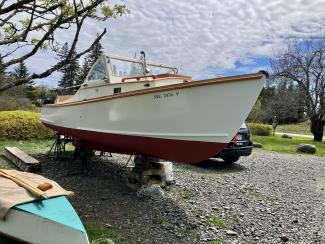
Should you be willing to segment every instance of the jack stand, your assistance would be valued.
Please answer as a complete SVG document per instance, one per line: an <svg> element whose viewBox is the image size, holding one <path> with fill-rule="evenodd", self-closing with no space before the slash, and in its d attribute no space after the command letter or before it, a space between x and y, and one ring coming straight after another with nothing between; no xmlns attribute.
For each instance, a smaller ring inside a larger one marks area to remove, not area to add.
<svg viewBox="0 0 325 244"><path fill-rule="evenodd" d="M90 170L88 162L94 155L94 151L86 148L84 147L76 147L75 149L74 156L72 162L66 164L66 168L67 172L66 171L66 176L79 175L83 175L88 174L88 173ZM81 171L79 172L71 172L71 164L78 161L79 158L81 162Z"/></svg>
<svg viewBox="0 0 325 244"><path fill-rule="evenodd" d="M151 184L157 184L162 187L166 186L166 185L174 183L172 172L172 162L163 162L159 159L147 156L139 155L134 155L134 166L128 176L128 186L133 190L138 190L142 185Z"/></svg>
<svg viewBox="0 0 325 244"><path fill-rule="evenodd" d="M55 137L55 139L53 144L51 148L47 154L47 157L50 157L50 155L53 151L53 158L60 160L62 157L62 152L66 150L65 149L64 136L58 133L57 133Z"/></svg>

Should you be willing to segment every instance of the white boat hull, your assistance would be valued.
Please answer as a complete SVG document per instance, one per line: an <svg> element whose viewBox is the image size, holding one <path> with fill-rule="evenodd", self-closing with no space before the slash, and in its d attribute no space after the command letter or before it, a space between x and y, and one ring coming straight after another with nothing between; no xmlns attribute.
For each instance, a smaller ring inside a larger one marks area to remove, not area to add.
<svg viewBox="0 0 325 244"><path fill-rule="evenodd" d="M196 82L188 82L189 86L182 84L150 89L141 93L130 95L111 96L70 103L47 106L42 109L41 121L48 126L65 134L71 135L86 142L94 148L117 152L136 154L142 154L170 160L193 163L206 159L222 150L226 144L230 141L251 110L263 86L265 77L260 73L258 77L248 78L231 82Z"/></svg>

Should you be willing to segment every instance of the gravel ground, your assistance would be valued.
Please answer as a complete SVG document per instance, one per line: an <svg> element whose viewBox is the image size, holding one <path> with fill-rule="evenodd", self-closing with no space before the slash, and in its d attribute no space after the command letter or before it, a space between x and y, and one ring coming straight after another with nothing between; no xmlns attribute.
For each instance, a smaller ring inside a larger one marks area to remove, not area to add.
<svg viewBox="0 0 325 244"><path fill-rule="evenodd" d="M34 155L43 162L43 175L55 180L67 189L76 192L72 202L84 221L99 224L112 233L115 243L271 243L325 243L325 158L303 155L292 155L269 153L262 151L254 151L252 155L241 159L235 164L230 165L219 161L206 161L197 166L178 164L174 164L174 176L176 184L166 187L162 195L158 190L156 200L133 192L126 185L127 169L125 165L129 156L114 154L113 158L107 157L94 159L89 174L84 176L65 176L65 165L70 160L60 161L47 160L44 155Z"/></svg>

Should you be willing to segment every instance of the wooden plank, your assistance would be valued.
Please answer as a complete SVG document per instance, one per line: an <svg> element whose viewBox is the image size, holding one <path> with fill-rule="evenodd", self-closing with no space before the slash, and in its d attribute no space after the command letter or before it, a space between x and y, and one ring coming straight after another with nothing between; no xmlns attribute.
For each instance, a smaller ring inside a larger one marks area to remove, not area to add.
<svg viewBox="0 0 325 244"><path fill-rule="evenodd" d="M30 172L39 171L41 168L40 162L36 159L27 154L18 148L16 147L4 147L4 156L10 161L23 171L28 172Z"/></svg>

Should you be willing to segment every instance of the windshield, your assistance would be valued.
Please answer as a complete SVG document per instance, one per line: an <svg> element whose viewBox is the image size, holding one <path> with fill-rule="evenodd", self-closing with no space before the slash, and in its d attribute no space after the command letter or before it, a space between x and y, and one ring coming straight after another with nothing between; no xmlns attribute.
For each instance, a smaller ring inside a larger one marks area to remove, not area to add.
<svg viewBox="0 0 325 244"><path fill-rule="evenodd" d="M88 76L88 81L97 80L103 80L108 78L107 71L106 60L105 56L103 56L95 63Z"/></svg>
<svg viewBox="0 0 325 244"><path fill-rule="evenodd" d="M118 60L111 60L112 74L115 76L139 76L143 75L143 71L142 64L137 63L129 62Z"/></svg>
<svg viewBox="0 0 325 244"><path fill-rule="evenodd" d="M110 57L110 62L112 73L112 75L117 76L140 76L144 75L144 70L142 61L135 60L131 59L118 58ZM175 73L175 68L166 66L162 67L164 65L159 65L147 63L147 70L148 72L146 74L150 75L166 73Z"/></svg>

